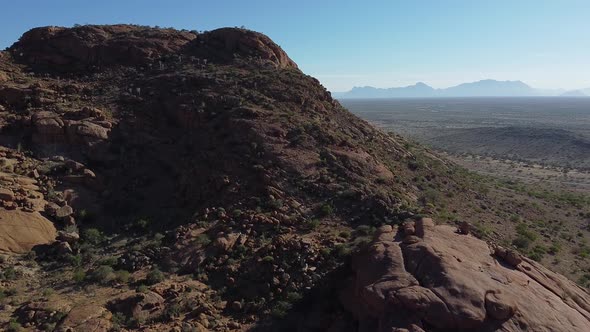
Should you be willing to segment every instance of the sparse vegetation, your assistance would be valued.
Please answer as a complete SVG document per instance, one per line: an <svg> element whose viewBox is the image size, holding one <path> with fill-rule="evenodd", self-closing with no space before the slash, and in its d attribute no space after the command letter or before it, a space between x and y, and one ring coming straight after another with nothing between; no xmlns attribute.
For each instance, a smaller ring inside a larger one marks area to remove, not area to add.
<svg viewBox="0 0 590 332"><path fill-rule="evenodd" d="M113 280L114 276L114 271L112 267L104 265L101 265L91 272L91 273L88 277L90 281L101 284L105 285L110 283Z"/></svg>
<svg viewBox="0 0 590 332"><path fill-rule="evenodd" d="M147 284L151 285L156 284L163 281L165 277L164 273L156 267L155 267L147 274L146 279Z"/></svg>
<svg viewBox="0 0 590 332"><path fill-rule="evenodd" d="M130 278L130 274L128 271L122 270L117 270L119 271L115 271L114 280L118 282L119 283L126 284L129 282Z"/></svg>
<svg viewBox="0 0 590 332"><path fill-rule="evenodd" d="M198 245L203 246L203 247L208 245L211 241L211 240L207 234L205 233L201 234L200 234L196 237L195 242Z"/></svg>
<svg viewBox="0 0 590 332"><path fill-rule="evenodd" d="M72 279L75 283L79 283L83 282L86 278L86 273L83 269L79 268L73 271Z"/></svg>
<svg viewBox="0 0 590 332"><path fill-rule="evenodd" d="M18 332L22 331L22 327L21 326L15 319L11 319L8 324L7 328L6 329L7 332Z"/></svg>
<svg viewBox="0 0 590 332"><path fill-rule="evenodd" d="M83 241L87 242L87 243L95 245L98 244L104 240L104 239L103 235L101 231L95 228L90 228L83 231L82 237Z"/></svg>
<svg viewBox="0 0 590 332"><path fill-rule="evenodd" d="M325 217L325 216L329 216L333 214L334 213L334 209L332 205L328 203L325 204L320 207L320 214Z"/></svg>

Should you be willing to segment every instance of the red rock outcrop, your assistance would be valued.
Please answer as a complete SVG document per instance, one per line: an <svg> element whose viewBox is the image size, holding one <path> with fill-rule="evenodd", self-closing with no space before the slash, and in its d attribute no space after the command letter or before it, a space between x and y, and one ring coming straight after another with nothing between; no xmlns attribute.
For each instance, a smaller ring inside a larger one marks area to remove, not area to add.
<svg viewBox="0 0 590 332"><path fill-rule="evenodd" d="M53 71L71 71L86 70L96 67L115 65L140 65L168 54L176 52L188 42L197 37L194 33L179 31L171 29L158 29L129 25L120 25L100 26L89 25L74 28L52 27L42 27L33 29L24 34L17 43L11 46L10 50L16 60L38 68L49 69Z"/></svg>
<svg viewBox="0 0 590 332"><path fill-rule="evenodd" d="M47 203L36 179L14 173L14 166L19 163L24 164L22 155L10 150L0 149L0 162L3 166L0 172L0 252L17 253L26 253L37 245L52 243L56 237L56 230L53 223L41 214Z"/></svg>
<svg viewBox="0 0 590 332"><path fill-rule="evenodd" d="M53 27L42 27L33 29L24 34L19 41L10 47L10 51L15 59L36 69L67 72L97 69L115 65L128 66L144 65L150 62L164 60L170 55L180 62L184 53L214 62L224 62L231 61L236 57L246 57L269 61L279 68L297 68L297 66L280 47L265 35L245 29L231 28L223 28L197 35L192 32L169 29L159 29L130 25L113 25L107 26L87 25L73 28Z"/></svg>
<svg viewBox="0 0 590 332"><path fill-rule="evenodd" d="M214 60L231 60L237 56L258 58L262 60L267 60L273 63L279 68L297 68L296 63L275 43L271 39L264 35L250 30L233 28L220 28L200 35L187 46L189 54L193 54L198 56Z"/></svg>
<svg viewBox="0 0 590 332"><path fill-rule="evenodd" d="M363 322L373 321L379 331L390 331L400 329L435 331L440 329L482 331L590 331L590 295L574 283L526 258L521 261L509 259L513 266L496 254L507 252L500 249L491 250L487 243L471 236L458 233L455 228L443 225L435 226L431 219L422 219L413 224L406 224L398 234L391 228L382 228L369 248L354 258L353 265L356 275L350 293L343 297L345 305Z"/></svg>
<svg viewBox="0 0 590 332"><path fill-rule="evenodd" d="M88 305L76 305L59 324L55 330L59 332L80 331L102 332L111 331L112 325L111 319L112 315L106 308L95 304Z"/></svg>

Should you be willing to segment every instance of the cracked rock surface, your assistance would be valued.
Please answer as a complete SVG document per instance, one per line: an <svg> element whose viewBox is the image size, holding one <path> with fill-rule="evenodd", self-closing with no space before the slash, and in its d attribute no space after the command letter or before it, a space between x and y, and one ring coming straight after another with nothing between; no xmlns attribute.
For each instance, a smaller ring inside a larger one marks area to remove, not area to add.
<svg viewBox="0 0 590 332"><path fill-rule="evenodd" d="M469 235L461 235L453 226L435 225L431 219L425 219L407 223L399 228L381 227L370 247L353 258L354 281L342 298L345 306L355 313L362 325L371 330L386 331L431 331L454 330L489 331L590 331L590 295L571 281L526 258L514 259L514 253L499 247L492 248L485 242Z"/></svg>

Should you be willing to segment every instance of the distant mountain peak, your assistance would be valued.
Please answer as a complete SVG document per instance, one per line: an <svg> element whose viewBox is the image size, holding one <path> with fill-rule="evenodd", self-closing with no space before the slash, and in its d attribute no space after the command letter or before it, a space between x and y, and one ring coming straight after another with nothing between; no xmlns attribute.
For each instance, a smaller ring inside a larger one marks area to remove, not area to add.
<svg viewBox="0 0 590 332"><path fill-rule="evenodd" d="M441 89L435 89L423 82L418 82L413 85L403 87L383 88L378 88L367 86L360 88L355 87L351 91L332 94L337 98L403 98L407 97L416 98L441 97L477 97L526 96L533 96L548 95L549 91L536 90L520 80L510 81L502 81L491 79L485 79L479 81L464 83L452 87ZM562 92L551 92L551 95L558 95Z"/></svg>
<svg viewBox="0 0 590 332"><path fill-rule="evenodd" d="M569 97L586 97L590 96L588 95L582 90L569 90L571 91L567 91L561 94L560 96Z"/></svg>

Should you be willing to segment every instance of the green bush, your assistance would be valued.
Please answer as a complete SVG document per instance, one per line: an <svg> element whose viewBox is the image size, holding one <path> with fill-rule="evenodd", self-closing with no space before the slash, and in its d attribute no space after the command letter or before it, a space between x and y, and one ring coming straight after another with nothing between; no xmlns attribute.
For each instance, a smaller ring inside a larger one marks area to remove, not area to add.
<svg viewBox="0 0 590 332"><path fill-rule="evenodd" d="M285 317L292 306L289 302L283 301L279 301L277 302L276 302L271 311L271 313L274 317L279 318L283 318Z"/></svg>
<svg viewBox="0 0 590 332"><path fill-rule="evenodd" d="M11 319L8 324L6 330L8 332L18 332L22 331L22 327L21 326L15 319Z"/></svg>
<svg viewBox="0 0 590 332"><path fill-rule="evenodd" d="M531 240L528 238L523 236L519 236L511 242L519 249L525 249L529 247L531 243Z"/></svg>
<svg viewBox="0 0 590 332"><path fill-rule="evenodd" d="M537 238L537 234L533 231L529 230L527 225L523 223L519 223L516 228L517 234L518 234L522 237L526 238L532 242L536 240Z"/></svg>
<svg viewBox="0 0 590 332"><path fill-rule="evenodd" d="M282 208L284 203L283 202L282 200L278 200L272 199L274 200L269 200L267 203L268 208L275 210Z"/></svg>
<svg viewBox="0 0 590 332"><path fill-rule="evenodd" d="M206 233L202 233L197 236L195 240L196 244L203 246L206 246L212 241Z"/></svg>
<svg viewBox="0 0 590 332"><path fill-rule="evenodd" d="M262 262L269 263L275 262L274 261L274 257L270 256L266 256L262 258Z"/></svg>
<svg viewBox="0 0 590 332"><path fill-rule="evenodd" d="M155 234L154 235L153 239L156 243L160 244L163 240L165 237L165 235L161 233L157 233Z"/></svg>
<svg viewBox="0 0 590 332"><path fill-rule="evenodd" d="M333 214L334 213L334 209L332 205L328 203L325 203L327 204L322 205L320 209L320 214L323 216L328 216Z"/></svg>
<svg viewBox="0 0 590 332"><path fill-rule="evenodd" d="M31 261L35 261L36 259L36 252L31 250L31 251L28 252L24 257L26 260Z"/></svg>
<svg viewBox="0 0 590 332"><path fill-rule="evenodd" d="M120 312L115 312L112 316L111 320L113 325L113 330L117 330L121 328L122 326L126 326L128 318L122 313Z"/></svg>
<svg viewBox="0 0 590 332"><path fill-rule="evenodd" d="M129 282L130 278L130 274L128 271L124 270L119 270L114 273L114 280L115 280L120 283L125 284Z"/></svg>
<svg viewBox="0 0 590 332"><path fill-rule="evenodd" d="M376 228L372 226L368 225L359 225L355 230L357 236L369 236L373 235L376 231Z"/></svg>
<svg viewBox="0 0 590 332"><path fill-rule="evenodd" d="M93 228L88 228L90 229L87 229L83 232L82 237L83 241L87 242L91 244L98 244L104 240L104 237L102 233L97 229Z"/></svg>
<svg viewBox="0 0 590 332"><path fill-rule="evenodd" d="M134 222L132 226L136 231L142 231L146 230L150 227L151 223L150 220L146 219L139 219Z"/></svg>
<svg viewBox="0 0 590 332"><path fill-rule="evenodd" d="M590 248L584 244L583 243L577 251L577 255L582 258L587 258L589 255L590 257Z"/></svg>
<svg viewBox="0 0 590 332"><path fill-rule="evenodd" d="M348 246L344 244L338 244L340 245L336 245L334 251L337 257L345 257L349 256L352 252L352 249Z"/></svg>
<svg viewBox="0 0 590 332"><path fill-rule="evenodd" d="M584 287L588 287L590 283L590 273L584 273L578 280L578 284L579 284Z"/></svg>
<svg viewBox="0 0 590 332"><path fill-rule="evenodd" d="M553 244L552 244L548 251L551 255L554 255L558 253L561 249L561 245L559 243L555 243Z"/></svg>
<svg viewBox="0 0 590 332"><path fill-rule="evenodd" d="M536 261L540 261L547 252L547 248L544 248L546 247L540 245L536 245L532 250L530 254L529 255L530 258Z"/></svg>
<svg viewBox="0 0 590 332"><path fill-rule="evenodd" d="M288 292L286 296L287 301L291 302L289 303L294 303L300 301L303 297L304 296L297 292Z"/></svg>
<svg viewBox="0 0 590 332"><path fill-rule="evenodd" d="M44 297L48 297L54 294L54 289L52 288L47 288L43 290L42 294Z"/></svg>
<svg viewBox="0 0 590 332"><path fill-rule="evenodd" d="M156 267L155 267L147 274L146 278L146 282L150 285L156 284L163 281L165 277L164 273L161 271Z"/></svg>
<svg viewBox="0 0 590 332"><path fill-rule="evenodd" d="M0 274L0 280L15 280L17 276L16 270L11 266L9 266L1 271Z"/></svg>
<svg viewBox="0 0 590 332"><path fill-rule="evenodd" d="M68 254L66 257L66 261L72 266L76 267L81 266L82 262L83 259L81 255L74 255Z"/></svg>
<svg viewBox="0 0 590 332"><path fill-rule="evenodd" d="M319 227L320 223L321 223L320 220L316 219L312 219L306 223L309 229L313 230Z"/></svg>
<svg viewBox="0 0 590 332"><path fill-rule="evenodd" d="M92 273L91 273L89 277L91 281L102 284L107 284L111 282L114 278L114 271L112 267L104 265L97 267Z"/></svg>
<svg viewBox="0 0 590 332"><path fill-rule="evenodd" d="M350 232L346 231L343 231L339 232L339 237L346 239L347 239L351 236Z"/></svg>
<svg viewBox="0 0 590 332"><path fill-rule="evenodd" d="M111 266L111 267L116 265L118 261L116 257L114 257L110 256L112 257L107 257L103 259L102 259L97 263L100 265L102 265Z"/></svg>
<svg viewBox="0 0 590 332"><path fill-rule="evenodd" d="M424 205L431 204L435 205L440 202L442 198L440 192L431 188L428 188L421 193L423 194L419 197L419 201Z"/></svg>
<svg viewBox="0 0 590 332"><path fill-rule="evenodd" d="M180 304L176 303L167 307L164 314L164 318L169 321L170 320L172 320L174 318L179 317L182 312L182 308Z"/></svg>
<svg viewBox="0 0 590 332"><path fill-rule="evenodd" d="M80 283L84 281L86 277L86 273L83 269L79 268L75 270L74 270L72 278L74 282L79 283Z"/></svg>
<svg viewBox="0 0 590 332"><path fill-rule="evenodd" d="M41 327L41 330L50 332L55 330L56 324L56 323L45 322Z"/></svg>

